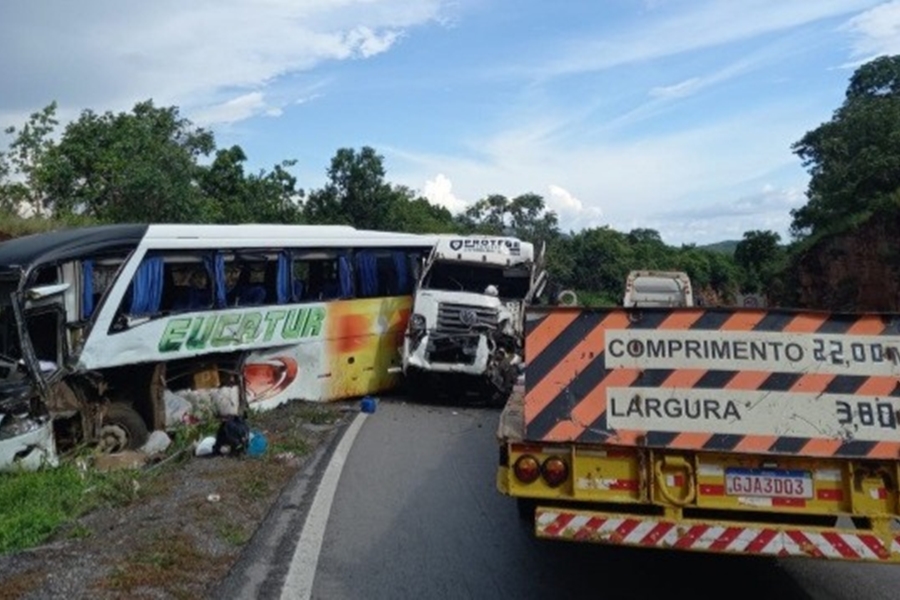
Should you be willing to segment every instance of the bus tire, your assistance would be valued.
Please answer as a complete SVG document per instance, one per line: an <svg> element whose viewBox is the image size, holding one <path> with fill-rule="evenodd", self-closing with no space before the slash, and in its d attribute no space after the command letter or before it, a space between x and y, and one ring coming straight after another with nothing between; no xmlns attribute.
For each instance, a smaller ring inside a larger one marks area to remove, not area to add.
<svg viewBox="0 0 900 600"><path fill-rule="evenodd" d="M98 449L105 453L112 453L127 450L137 450L145 444L149 436L148 428L143 418L130 404L122 402L113 402L107 405L106 413L101 424L98 439Z"/></svg>

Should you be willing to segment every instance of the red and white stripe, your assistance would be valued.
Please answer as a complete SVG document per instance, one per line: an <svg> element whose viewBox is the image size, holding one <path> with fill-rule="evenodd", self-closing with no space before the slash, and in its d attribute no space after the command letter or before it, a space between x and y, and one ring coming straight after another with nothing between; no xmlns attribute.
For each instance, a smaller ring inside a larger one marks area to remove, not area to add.
<svg viewBox="0 0 900 600"><path fill-rule="evenodd" d="M692 522L678 523L671 521L630 517L605 517L576 512L550 510L541 508L536 515L536 533L538 537L650 547L786 557L795 556L877 561L900 560L900 556L891 557L900 553L900 538L895 539L889 550L877 535L835 530L811 530L795 528L751 527L741 525L707 524Z"/></svg>

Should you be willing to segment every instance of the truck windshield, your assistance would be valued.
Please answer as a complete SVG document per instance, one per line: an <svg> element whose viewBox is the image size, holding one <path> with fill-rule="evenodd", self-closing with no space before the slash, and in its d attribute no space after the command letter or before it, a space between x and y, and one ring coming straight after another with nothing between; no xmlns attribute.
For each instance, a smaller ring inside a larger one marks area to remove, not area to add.
<svg viewBox="0 0 900 600"><path fill-rule="evenodd" d="M497 287L500 298L522 299L528 294L530 283L530 272L528 266L508 267L497 265L458 262L454 261L436 261L431 267L423 283L423 289L472 292L471 293L484 294L487 287L491 285Z"/></svg>

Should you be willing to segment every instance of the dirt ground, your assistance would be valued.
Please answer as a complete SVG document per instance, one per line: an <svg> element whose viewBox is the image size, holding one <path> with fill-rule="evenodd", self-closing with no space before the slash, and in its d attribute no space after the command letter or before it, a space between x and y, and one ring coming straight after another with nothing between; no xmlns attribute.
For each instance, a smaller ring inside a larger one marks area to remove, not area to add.
<svg viewBox="0 0 900 600"><path fill-rule="evenodd" d="M189 450L125 477L133 492L126 505L97 509L65 527L43 546L17 554L0 556L0 598L30 599L63 598L68 600L118 598L208 598L217 583L227 575L288 482L303 469L316 448L332 439L339 429L358 409L358 403L315 404L294 402L251 417L251 426L265 434L269 448L262 457L196 457Z"/></svg>

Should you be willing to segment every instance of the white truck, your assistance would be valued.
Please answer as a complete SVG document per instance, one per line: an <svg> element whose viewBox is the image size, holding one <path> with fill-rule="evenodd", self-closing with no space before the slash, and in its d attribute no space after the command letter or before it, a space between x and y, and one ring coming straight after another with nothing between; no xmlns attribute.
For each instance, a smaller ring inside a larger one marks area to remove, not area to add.
<svg viewBox="0 0 900 600"><path fill-rule="evenodd" d="M511 237L469 235L465 236L440 236L419 277L403 346L402 369L411 394L421 398L438 398L442 393L474 394L493 403L501 404L506 401L517 379L523 358L524 309L544 292L547 282L542 250L536 254L534 244Z"/></svg>
<svg viewBox="0 0 900 600"><path fill-rule="evenodd" d="M693 293L689 276L685 272L677 271L633 270L629 274L626 280L625 292L622 305L626 308L637 307L689 307L694 306Z"/></svg>

